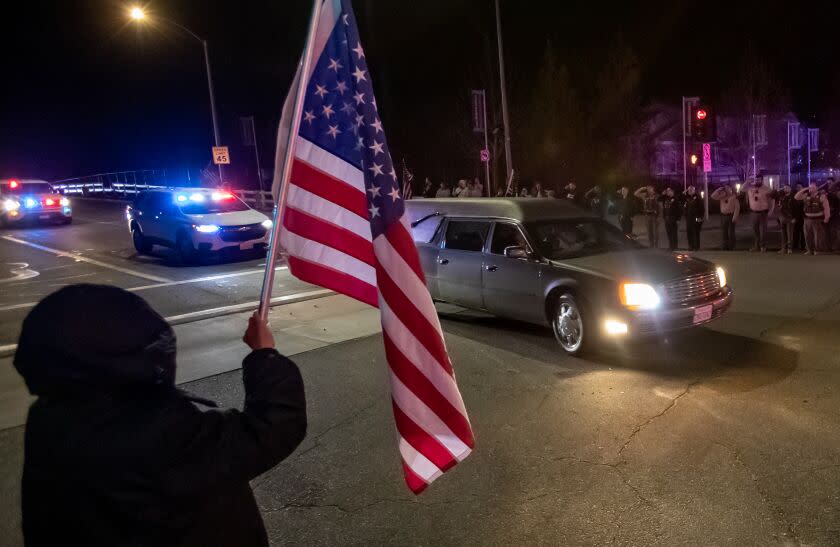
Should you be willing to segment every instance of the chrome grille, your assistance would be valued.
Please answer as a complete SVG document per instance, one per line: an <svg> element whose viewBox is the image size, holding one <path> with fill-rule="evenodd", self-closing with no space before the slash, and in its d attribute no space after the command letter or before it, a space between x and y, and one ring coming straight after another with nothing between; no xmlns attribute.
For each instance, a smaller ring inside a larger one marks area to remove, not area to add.
<svg viewBox="0 0 840 547"><path fill-rule="evenodd" d="M691 276L686 278L665 282L663 285L669 301L674 304L684 304L703 300L718 293L720 289L719 279L715 271L705 273Z"/></svg>

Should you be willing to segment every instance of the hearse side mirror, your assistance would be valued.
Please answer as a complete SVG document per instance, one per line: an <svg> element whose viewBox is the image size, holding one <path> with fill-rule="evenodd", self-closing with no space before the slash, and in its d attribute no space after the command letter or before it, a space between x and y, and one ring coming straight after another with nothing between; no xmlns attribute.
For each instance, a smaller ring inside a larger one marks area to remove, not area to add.
<svg viewBox="0 0 840 547"><path fill-rule="evenodd" d="M530 257L527 248L523 246L509 246L504 249L504 255L509 258L526 259Z"/></svg>

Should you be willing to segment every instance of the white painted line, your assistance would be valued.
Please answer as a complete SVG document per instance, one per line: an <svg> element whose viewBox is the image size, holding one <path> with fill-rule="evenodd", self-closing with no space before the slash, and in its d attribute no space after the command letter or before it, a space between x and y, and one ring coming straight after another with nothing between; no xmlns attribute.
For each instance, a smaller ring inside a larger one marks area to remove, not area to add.
<svg viewBox="0 0 840 547"><path fill-rule="evenodd" d="M129 291L134 292L145 290L186 284L204 282L255 274L264 272L264 269L257 269L253 270L242 271L225 274L221 274L203 277L184 280L161 283L125 289ZM289 266L280 266L275 269L276 271L287 270Z"/></svg>
<svg viewBox="0 0 840 547"><path fill-rule="evenodd" d="M55 249L6 235L1 237L9 241L24 245L60 256L73 259L77 261L84 262L130 275L159 283L169 283L173 282L172 280L144 273L139 271L121 267L83 256Z"/></svg>
<svg viewBox="0 0 840 547"><path fill-rule="evenodd" d="M146 290L187 284L204 282L256 274L265 272L262 268L253 270L241 271L227 274L222 274L184 280L140 286L126 289L128 292L136 292ZM29 308L33 307L39 302L26 302L12 305L0 306L0 312ZM288 266L279 266L274 269L277 271L284 270L288 270Z"/></svg>
<svg viewBox="0 0 840 547"><path fill-rule="evenodd" d="M253 301L239 304L208 309L164 318L170 325L176 325L248 311L257 310L259 306L259 301ZM320 298L336 294L333 290L325 289L319 289L275 297L271 299L270 304L275 305L287 304ZM5 357L14 353L17 348L17 343L7 345L0 345L0 357Z"/></svg>
<svg viewBox="0 0 840 547"><path fill-rule="evenodd" d="M256 310L259 306L259 301L253 301L232 305L208 309L169 317L165 318L168 323L177 324L195 321L200 319L248 311ZM274 305L296 301L307 300L319 297L335 294L334 291L327 289L320 289L316 290L308 291L275 297L271 299L270 304Z"/></svg>

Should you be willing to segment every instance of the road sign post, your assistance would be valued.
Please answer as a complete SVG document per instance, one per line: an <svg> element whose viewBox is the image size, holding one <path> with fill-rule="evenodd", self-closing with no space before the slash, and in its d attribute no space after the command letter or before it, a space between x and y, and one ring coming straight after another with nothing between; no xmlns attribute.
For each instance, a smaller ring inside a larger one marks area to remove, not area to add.
<svg viewBox="0 0 840 547"><path fill-rule="evenodd" d="M711 143L703 143L702 147L704 182L704 218L707 222L709 218L709 174L712 170L712 164Z"/></svg>
<svg viewBox="0 0 840 547"><path fill-rule="evenodd" d="M228 165L231 163L230 160L229 150L227 146L213 146L212 149L213 162L217 165Z"/></svg>

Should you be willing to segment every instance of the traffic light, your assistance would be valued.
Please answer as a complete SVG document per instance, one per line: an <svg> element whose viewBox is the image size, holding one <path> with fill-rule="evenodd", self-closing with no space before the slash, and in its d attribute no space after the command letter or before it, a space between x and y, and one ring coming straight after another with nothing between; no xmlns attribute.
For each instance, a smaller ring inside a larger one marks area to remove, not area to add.
<svg viewBox="0 0 840 547"><path fill-rule="evenodd" d="M716 140L716 120L712 109L707 105L701 104L697 104L693 109L691 113L692 135L695 141L704 142L712 142Z"/></svg>
<svg viewBox="0 0 840 547"><path fill-rule="evenodd" d="M690 156L690 162L692 166L696 165L698 161L698 155L694 153L693 152Z"/></svg>

